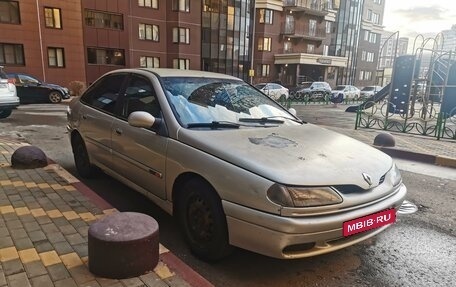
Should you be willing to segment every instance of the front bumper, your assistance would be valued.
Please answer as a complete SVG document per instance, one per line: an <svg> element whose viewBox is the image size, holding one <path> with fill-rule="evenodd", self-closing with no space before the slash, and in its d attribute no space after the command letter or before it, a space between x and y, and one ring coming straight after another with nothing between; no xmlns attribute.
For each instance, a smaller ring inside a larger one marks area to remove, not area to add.
<svg viewBox="0 0 456 287"><path fill-rule="evenodd" d="M385 230L389 225L347 237L343 237L342 230L343 222L361 217L391 208L398 210L406 195L406 188L403 184L381 202L357 209L334 214L310 217L284 217L255 210L229 202L223 201L223 205L227 219L230 244L268 256L283 259L301 258L314 256L338 250L365 240Z"/></svg>

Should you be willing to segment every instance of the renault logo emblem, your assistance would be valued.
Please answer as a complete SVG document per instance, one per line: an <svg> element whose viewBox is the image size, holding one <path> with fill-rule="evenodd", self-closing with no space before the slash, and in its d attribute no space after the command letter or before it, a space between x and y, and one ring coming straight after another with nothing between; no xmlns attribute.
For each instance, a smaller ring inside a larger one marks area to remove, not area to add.
<svg viewBox="0 0 456 287"><path fill-rule="evenodd" d="M372 184L372 179L370 175L366 173L362 173L362 175L364 179L368 184L370 187Z"/></svg>

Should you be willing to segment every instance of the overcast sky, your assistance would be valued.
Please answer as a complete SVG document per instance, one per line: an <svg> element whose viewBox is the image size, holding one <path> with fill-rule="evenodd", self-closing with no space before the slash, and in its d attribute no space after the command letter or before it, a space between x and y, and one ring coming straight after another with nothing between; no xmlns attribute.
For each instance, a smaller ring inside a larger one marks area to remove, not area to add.
<svg viewBox="0 0 456 287"><path fill-rule="evenodd" d="M385 0L385 7L384 22L385 30L394 32L399 31L399 35L402 37L409 37L413 41L418 34L422 34L426 37L433 37L441 31L450 29L453 24L456 24L456 0Z"/></svg>

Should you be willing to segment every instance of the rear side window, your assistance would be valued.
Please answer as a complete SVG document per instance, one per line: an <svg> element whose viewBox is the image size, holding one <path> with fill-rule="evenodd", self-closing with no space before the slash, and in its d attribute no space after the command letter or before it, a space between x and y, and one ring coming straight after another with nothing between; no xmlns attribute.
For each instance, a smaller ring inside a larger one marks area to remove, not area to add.
<svg viewBox="0 0 456 287"><path fill-rule="evenodd" d="M108 113L114 114L116 105L119 97L119 94L126 77L126 74L113 74L105 77L96 82L93 86L91 86L88 90L81 98L81 102L93 107L104 111Z"/></svg>

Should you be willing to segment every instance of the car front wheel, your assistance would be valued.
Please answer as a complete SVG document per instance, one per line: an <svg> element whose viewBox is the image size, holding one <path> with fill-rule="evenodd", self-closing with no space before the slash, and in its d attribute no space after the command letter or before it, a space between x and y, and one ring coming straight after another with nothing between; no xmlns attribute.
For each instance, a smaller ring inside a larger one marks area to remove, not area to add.
<svg viewBox="0 0 456 287"><path fill-rule="evenodd" d="M10 109L0 109L0 119L6 118L10 116L12 112L12 110Z"/></svg>
<svg viewBox="0 0 456 287"><path fill-rule="evenodd" d="M176 211L181 229L188 244L193 254L202 259L210 262L220 260L230 254L233 248L229 245L226 218L222 207L221 200L213 188L207 183L200 179L191 179L183 186L179 196Z"/></svg>
<svg viewBox="0 0 456 287"><path fill-rule="evenodd" d="M59 92L55 91L52 91L49 95L49 101L52 103L60 103L62 100L62 96Z"/></svg>

